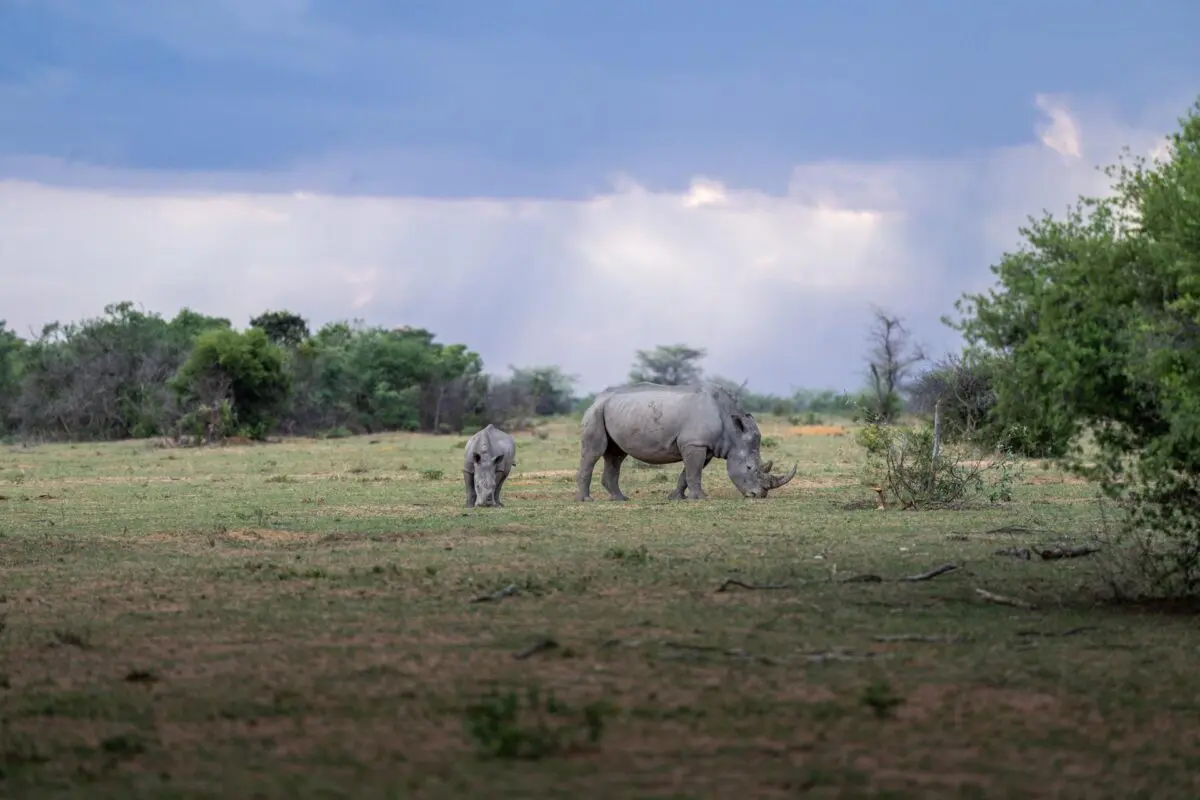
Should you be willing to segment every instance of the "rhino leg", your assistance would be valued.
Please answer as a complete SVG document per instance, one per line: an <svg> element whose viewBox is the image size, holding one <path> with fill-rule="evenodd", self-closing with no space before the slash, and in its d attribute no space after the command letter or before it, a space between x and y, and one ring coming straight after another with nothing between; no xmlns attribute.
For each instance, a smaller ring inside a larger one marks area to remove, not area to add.
<svg viewBox="0 0 1200 800"><path fill-rule="evenodd" d="M594 433L590 431L586 432L581 441L581 453L577 476L577 484L576 501L586 501L591 500L590 487L596 462L605 454L609 445L609 440L606 432L602 428Z"/></svg>
<svg viewBox="0 0 1200 800"><path fill-rule="evenodd" d="M704 500L707 496L702 488L701 479L702 471L712 457L706 447L693 445L683 447L684 472L686 479L688 494L684 499L693 500Z"/></svg>
<svg viewBox="0 0 1200 800"><path fill-rule="evenodd" d="M684 500L688 499L688 468L679 469L679 479L676 483L676 488L672 493L667 495L667 500ZM704 459L704 467L708 467L708 462L713 461L713 453L708 451Z"/></svg>
<svg viewBox="0 0 1200 800"><path fill-rule="evenodd" d="M463 473L466 491L466 508L474 508L477 497L474 485L473 475L465 469Z"/></svg>
<svg viewBox="0 0 1200 800"><path fill-rule="evenodd" d="M622 493L619 487L619 479L621 466L627 454L611 446L604 456L605 465L601 480L603 486L609 493L611 501L626 501L630 499Z"/></svg>
<svg viewBox="0 0 1200 800"><path fill-rule="evenodd" d="M668 499L674 500L685 499L687 486L686 468L679 473L675 489L669 494Z"/></svg>
<svg viewBox="0 0 1200 800"><path fill-rule="evenodd" d="M502 472L497 475L497 482L494 497L495 503L497 507L504 507L500 500L500 496L501 490L509 474L508 472Z"/></svg>

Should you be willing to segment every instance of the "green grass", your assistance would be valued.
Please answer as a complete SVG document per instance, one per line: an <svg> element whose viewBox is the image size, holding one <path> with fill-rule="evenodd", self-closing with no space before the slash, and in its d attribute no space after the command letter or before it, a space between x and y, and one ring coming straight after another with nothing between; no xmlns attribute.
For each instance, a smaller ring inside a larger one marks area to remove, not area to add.
<svg viewBox="0 0 1200 800"><path fill-rule="evenodd" d="M1018 525L1082 536L1100 525L1092 489L1032 465L1009 504L963 511L876 511L856 476L861 456L850 436L799 435L783 420L762 421L777 470L799 461L796 481L762 502L740 499L716 460L705 472L706 503L667 502L677 471L627 462L622 481L631 503L607 503L596 474L593 504L572 502L577 445L572 423L550 424L547 438L519 434L516 472L505 488L503 509L465 509L460 467L463 436L384 435L191 450L158 448L147 442L5 448L0 456L0 795L74 797L1037 797L1200 797L1200 625L1192 618L1094 603L1097 558L1031 562L993 554L1040 539L989 530ZM925 582L842 582L854 574L905 577L949 561L962 567ZM976 587L1036 605L1026 609L987 603ZM715 591L728 578L789 589ZM512 585L516 593L488 602L468 602Z"/></svg>

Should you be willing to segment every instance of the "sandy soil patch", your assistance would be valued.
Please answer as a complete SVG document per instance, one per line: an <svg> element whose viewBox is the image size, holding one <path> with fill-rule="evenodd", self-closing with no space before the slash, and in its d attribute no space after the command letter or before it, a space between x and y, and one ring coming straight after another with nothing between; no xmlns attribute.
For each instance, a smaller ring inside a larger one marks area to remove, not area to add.
<svg viewBox="0 0 1200 800"><path fill-rule="evenodd" d="M843 426L821 425L801 425L790 428L788 432L790 435L807 436L844 436L847 431Z"/></svg>

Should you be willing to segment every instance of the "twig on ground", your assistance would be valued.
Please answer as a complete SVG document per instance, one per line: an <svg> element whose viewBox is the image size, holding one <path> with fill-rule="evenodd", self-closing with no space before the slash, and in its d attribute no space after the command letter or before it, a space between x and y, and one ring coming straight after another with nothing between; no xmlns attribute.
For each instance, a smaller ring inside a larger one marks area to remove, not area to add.
<svg viewBox="0 0 1200 800"><path fill-rule="evenodd" d="M913 582L925 581L954 570L959 569L958 565L951 563L947 563L922 573L897 579L900 581Z"/></svg>
<svg viewBox="0 0 1200 800"><path fill-rule="evenodd" d="M948 635L899 634L882 634L873 636L874 640L880 642L911 642L934 643L958 643L963 641L963 637Z"/></svg>
<svg viewBox="0 0 1200 800"><path fill-rule="evenodd" d="M1098 630L1099 626L1080 626L1059 632L1051 631L1022 630L1016 632L1016 636L1023 636L1030 637L1034 636L1049 637L1065 637L1092 630Z"/></svg>
<svg viewBox="0 0 1200 800"><path fill-rule="evenodd" d="M468 602L475 603L498 601L516 595L519 591L516 584L510 584L510 585L492 593L484 594L473 598Z"/></svg>
<svg viewBox="0 0 1200 800"><path fill-rule="evenodd" d="M688 650L700 652L726 652L726 648L716 646L681 643L670 641L661 642L662 647L681 650Z"/></svg>
<svg viewBox="0 0 1200 800"><path fill-rule="evenodd" d="M551 638L544 638L535 642L514 654L514 658L520 660L526 659L535 654L542 651L557 648L559 643Z"/></svg>
<svg viewBox="0 0 1200 800"><path fill-rule="evenodd" d="M869 652L860 654L852 650L844 650L840 651L832 650L804 654L804 658L810 662L819 663L824 663L832 661L859 661L869 659L877 655Z"/></svg>
<svg viewBox="0 0 1200 800"><path fill-rule="evenodd" d="M958 569L959 565L947 563L919 574L894 578L886 578L873 574L867 574L855 575L842 579L840 583L877 583L889 581L898 582L913 582L926 581L938 576Z"/></svg>
<svg viewBox="0 0 1200 800"><path fill-rule="evenodd" d="M662 647L679 651L688 652L695 654L708 653L723 655L744 660L757 661L766 664L775 665L781 662L769 657L753 655L742 648L724 648L716 646L688 644L668 641L660 643ZM680 658L683 652L673 658Z"/></svg>
<svg viewBox="0 0 1200 800"><path fill-rule="evenodd" d="M777 590L793 588L798 584L750 584L739 579L729 578L724 581L716 590L718 593L727 591L729 587L735 586L750 590Z"/></svg>
<svg viewBox="0 0 1200 800"><path fill-rule="evenodd" d="M1023 534L1042 534L1051 533L1053 532L1045 529L1032 528L1022 525L1007 525L992 529L983 532L984 535L1001 534L1008 534L1012 535Z"/></svg>
<svg viewBox="0 0 1200 800"><path fill-rule="evenodd" d="M1027 609L1033 609L1035 606L1023 600L993 593L984 589L976 587L975 592L982 598L990 602L997 604Z"/></svg>
<svg viewBox="0 0 1200 800"><path fill-rule="evenodd" d="M994 555L1010 556L1026 560L1031 559L1032 555L1031 549L1026 547L1016 547L1012 548L1004 548L994 551Z"/></svg>
<svg viewBox="0 0 1200 800"><path fill-rule="evenodd" d="M1064 545L1053 545L1049 547L1035 550L1044 560L1049 560L1069 558L1076 558L1090 555L1100 551L1100 546L1084 545Z"/></svg>

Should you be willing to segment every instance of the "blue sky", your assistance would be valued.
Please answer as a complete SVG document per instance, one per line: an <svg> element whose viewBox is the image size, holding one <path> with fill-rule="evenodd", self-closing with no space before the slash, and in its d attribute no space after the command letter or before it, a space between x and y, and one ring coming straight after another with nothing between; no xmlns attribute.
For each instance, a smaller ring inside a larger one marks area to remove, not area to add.
<svg viewBox="0 0 1200 800"><path fill-rule="evenodd" d="M1093 166L1111 161L1123 143L1150 149L1200 91L1200 5L1186 2L1131 3L793 2L634 2L298 0L0 0L0 180L0 299L0 315L20 328L97 312L109 300L132 299L168 313L185 302L234 317L289 302L316 322L355 315L386 324L418 323L481 350L490 367L556 360L593 387L621 379L635 348L676 340L708 346L712 369L764 388L855 384L860 379L861 325L874 302L903 313L933 346L952 342L936 320L959 293L988 283L987 265L1010 245L1024 216L1096 188ZM463 298L483 296L511 309L503 327L463 311ZM262 276L236 295L209 288L214 272ZM787 339L838 341L809 350L779 343ZM88 269L107 275L95 288L80 286ZM827 271L858 278L833 287ZM156 231L138 225L149 213L161 221Z"/></svg>

